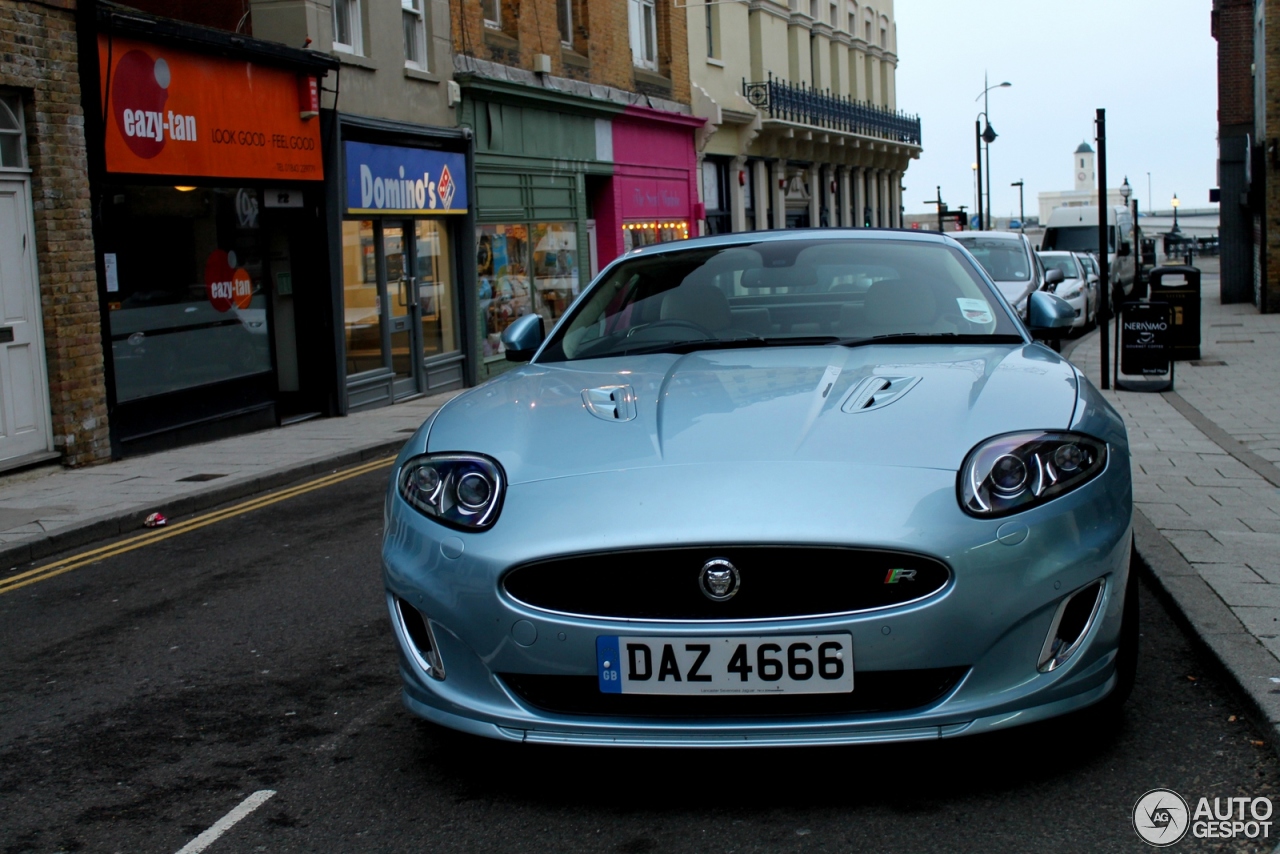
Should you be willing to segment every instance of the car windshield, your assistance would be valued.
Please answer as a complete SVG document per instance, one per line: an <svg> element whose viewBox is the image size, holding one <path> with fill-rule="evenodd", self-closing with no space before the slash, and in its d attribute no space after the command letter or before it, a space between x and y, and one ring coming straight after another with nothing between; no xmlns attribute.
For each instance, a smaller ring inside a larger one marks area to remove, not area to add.
<svg viewBox="0 0 1280 854"><path fill-rule="evenodd" d="M1073 257L1069 255L1046 255L1042 254L1041 259L1047 270L1056 269L1062 271L1065 279L1081 278L1081 274Z"/></svg>
<svg viewBox="0 0 1280 854"><path fill-rule="evenodd" d="M1087 252L1098 252L1098 227L1093 225L1047 228L1041 246L1046 250L1057 250ZM1115 250L1115 226L1108 226L1109 253Z"/></svg>
<svg viewBox="0 0 1280 854"><path fill-rule="evenodd" d="M747 244L694 247L623 260L596 281L546 347L538 361L590 359L632 353L757 346L888 343L893 340L1021 343L1021 333L971 263L953 246L920 240L827 239L819 240L773 240Z"/></svg>
<svg viewBox="0 0 1280 854"><path fill-rule="evenodd" d="M1031 274L1029 257L1020 241L976 238L961 240L962 244L970 251L994 281L1028 281Z"/></svg>

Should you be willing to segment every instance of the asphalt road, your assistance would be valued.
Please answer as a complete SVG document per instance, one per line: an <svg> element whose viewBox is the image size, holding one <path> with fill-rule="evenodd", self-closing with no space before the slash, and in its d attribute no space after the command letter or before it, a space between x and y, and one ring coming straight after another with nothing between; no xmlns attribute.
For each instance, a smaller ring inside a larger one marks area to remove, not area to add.
<svg viewBox="0 0 1280 854"><path fill-rule="evenodd" d="M835 749L671 752L548 748L495 743L455 734L415 720L399 705L395 659L377 560L384 472L378 471L228 519L0 595L0 851L177 852L257 790L278 792L207 848L208 852L511 852L1042 851L1148 851L1129 825L1133 803L1150 788L1169 787L1188 797L1275 796L1280 762L1248 722L1224 675L1198 653L1149 589L1143 590L1143 642L1137 689L1113 734L1086 717L1006 733L940 743ZM1185 839L1173 850L1271 851L1280 826L1268 844Z"/></svg>

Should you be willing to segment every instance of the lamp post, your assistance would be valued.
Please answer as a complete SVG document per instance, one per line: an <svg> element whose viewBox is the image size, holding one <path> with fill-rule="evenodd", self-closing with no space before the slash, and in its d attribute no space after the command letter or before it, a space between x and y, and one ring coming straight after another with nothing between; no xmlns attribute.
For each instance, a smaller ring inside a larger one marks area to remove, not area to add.
<svg viewBox="0 0 1280 854"><path fill-rule="evenodd" d="M1133 245L1131 249L1133 253L1135 268L1134 287L1135 285L1134 298L1139 298L1138 290L1142 281L1142 264L1140 230L1138 223L1138 200L1126 176L1120 188L1121 196L1127 207L1131 196L1133 196L1132 207L1133 229Z"/></svg>
<svg viewBox="0 0 1280 854"><path fill-rule="evenodd" d="M980 211L981 207L981 187L979 179L979 165L976 161L971 164L971 168L974 173L975 201L976 203L974 207L974 211ZM970 229L974 225L970 223Z"/></svg>
<svg viewBox="0 0 1280 854"><path fill-rule="evenodd" d="M1173 209L1173 224L1171 232L1175 234L1179 232L1178 217L1178 209L1180 205L1180 201L1175 193L1171 201L1171 205Z"/></svg>
<svg viewBox="0 0 1280 854"><path fill-rule="evenodd" d="M1024 181L1020 179L1019 181L1011 183L1011 187L1016 186L1019 190L1019 215L1020 233L1025 233L1024 194L1023 196Z"/></svg>
<svg viewBox="0 0 1280 854"><path fill-rule="evenodd" d="M998 137L989 120L989 113L988 94L992 89L1012 87L1011 83L1007 81L993 85L989 85L987 76L984 71L984 91L974 100L982 99L984 108L979 115L985 124L985 128L980 134L980 138L985 144L986 161L985 166L987 172L985 189L986 193L985 207L980 206L980 220L984 229L990 229L990 169L989 150L990 144Z"/></svg>

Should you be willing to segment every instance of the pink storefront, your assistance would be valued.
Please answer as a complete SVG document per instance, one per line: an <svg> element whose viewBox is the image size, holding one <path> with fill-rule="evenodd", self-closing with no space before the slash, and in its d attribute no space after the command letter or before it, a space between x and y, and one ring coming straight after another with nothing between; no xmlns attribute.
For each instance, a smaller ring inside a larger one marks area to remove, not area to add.
<svg viewBox="0 0 1280 854"><path fill-rule="evenodd" d="M614 176L602 189L596 205L599 263L601 267L631 248L695 236L702 216L699 211L694 131L703 125L704 119L642 107L629 107L612 121Z"/></svg>

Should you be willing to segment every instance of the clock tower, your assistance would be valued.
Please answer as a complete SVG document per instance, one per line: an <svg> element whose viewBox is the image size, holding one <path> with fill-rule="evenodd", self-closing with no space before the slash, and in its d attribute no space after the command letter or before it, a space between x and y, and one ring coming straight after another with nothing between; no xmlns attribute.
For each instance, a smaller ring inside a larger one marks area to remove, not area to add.
<svg viewBox="0 0 1280 854"><path fill-rule="evenodd" d="M1094 167L1094 151L1086 142L1082 142L1076 150L1073 156L1073 171L1075 178L1074 187L1076 191L1090 191L1096 188L1097 179Z"/></svg>

